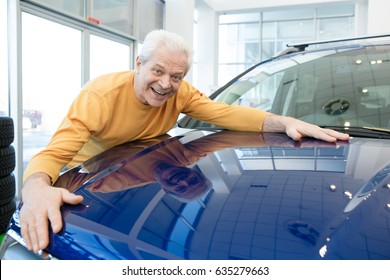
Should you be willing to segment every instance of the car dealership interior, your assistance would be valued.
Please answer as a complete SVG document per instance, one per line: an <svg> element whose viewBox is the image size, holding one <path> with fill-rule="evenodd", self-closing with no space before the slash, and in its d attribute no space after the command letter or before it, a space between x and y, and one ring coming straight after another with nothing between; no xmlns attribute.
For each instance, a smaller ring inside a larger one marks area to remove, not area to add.
<svg viewBox="0 0 390 280"><path fill-rule="evenodd" d="M24 170L33 156L46 147L82 87L90 81L106 73L131 70L135 68L137 56L142 48L145 36L152 30L162 29L176 33L183 37L194 49L193 65L184 79L209 97L233 78L259 62L272 59L292 45L308 42L337 41L345 38L390 35L390 18L388 14L390 4L389 0L281 0L277 1L257 0L40 0L0 0L0 7L0 116L0 143L1 167L5 169L0 174L0 187L10 193L4 200L20 201ZM338 151L331 156L343 155L338 162L344 168L346 150ZM1 214L9 221L7 203L2 208ZM2 221L2 236L8 225ZM330 178L324 175L323 181Z"/></svg>

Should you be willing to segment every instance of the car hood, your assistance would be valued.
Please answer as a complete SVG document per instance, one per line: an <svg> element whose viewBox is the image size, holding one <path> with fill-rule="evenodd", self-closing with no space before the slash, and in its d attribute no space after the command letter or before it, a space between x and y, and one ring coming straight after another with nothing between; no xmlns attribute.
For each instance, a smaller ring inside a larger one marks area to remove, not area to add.
<svg viewBox="0 0 390 280"><path fill-rule="evenodd" d="M218 132L193 131L182 136L172 137L166 135L159 138L125 144L109 150L61 175L55 186L66 188L84 197L83 203L76 206L66 205L62 207L64 223L63 230L58 234L51 234L51 242L45 252L58 259L390 259L390 140L354 138L347 142L328 143L311 139L295 142L283 134L270 133ZM11 227L14 234L19 234L18 215L16 210Z"/></svg>

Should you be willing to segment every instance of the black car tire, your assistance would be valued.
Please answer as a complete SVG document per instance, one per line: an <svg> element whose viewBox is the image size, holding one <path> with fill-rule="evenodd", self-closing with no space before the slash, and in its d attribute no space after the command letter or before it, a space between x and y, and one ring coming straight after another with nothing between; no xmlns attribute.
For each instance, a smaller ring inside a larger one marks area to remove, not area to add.
<svg viewBox="0 0 390 280"><path fill-rule="evenodd" d="M9 117L5 117L4 116L0 117L0 147L6 147L10 145L14 140L14 126L13 119Z"/></svg>
<svg viewBox="0 0 390 280"><path fill-rule="evenodd" d="M11 174L5 177L0 177L0 207L5 205L9 203L14 199L15 195L16 188L15 185L15 178L13 174Z"/></svg>
<svg viewBox="0 0 390 280"><path fill-rule="evenodd" d="M11 218L16 209L16 203L13 199L12 201L4 206L1 206L0 209L0 234L2 234L6 232Z"/></svg>
<svg viewBox="0 0 390 280"><path fill-rule="evenodd" d="M6 176L10 174L14 171L15 167L15 150L13 146L9 145L8 147L0 148L0 177L2 177Z"/></svg>

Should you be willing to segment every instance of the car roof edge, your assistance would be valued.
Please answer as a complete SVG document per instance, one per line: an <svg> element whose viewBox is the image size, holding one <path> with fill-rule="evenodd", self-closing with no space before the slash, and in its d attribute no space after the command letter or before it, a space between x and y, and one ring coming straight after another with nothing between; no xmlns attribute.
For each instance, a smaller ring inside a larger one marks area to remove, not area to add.
<svg viewBox="0 0 390 280"><path fill-rule="evenodd" d="M379 35L374 35L362 36L356 37L344 38L329 40L319 41L309 42L294 44L289 44L285 45L289 48L292 48L301 51L303 51L308 47L312 45L326 44L329 43L335 43L347 41L362 40L368 39L372 39L386 37L390 37L390 34L377 34Z"/></svg>

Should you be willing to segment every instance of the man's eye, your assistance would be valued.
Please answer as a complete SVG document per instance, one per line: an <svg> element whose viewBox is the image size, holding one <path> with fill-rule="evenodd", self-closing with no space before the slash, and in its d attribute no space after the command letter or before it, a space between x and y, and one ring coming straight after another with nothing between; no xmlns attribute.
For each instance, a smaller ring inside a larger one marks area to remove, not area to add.
<svg viewBox="0 0 390 280"><path fill-rule="evenodd" d="M181 76L173 76L173 80L178 82L179 80L180 82L182 80Z"/></svg>

